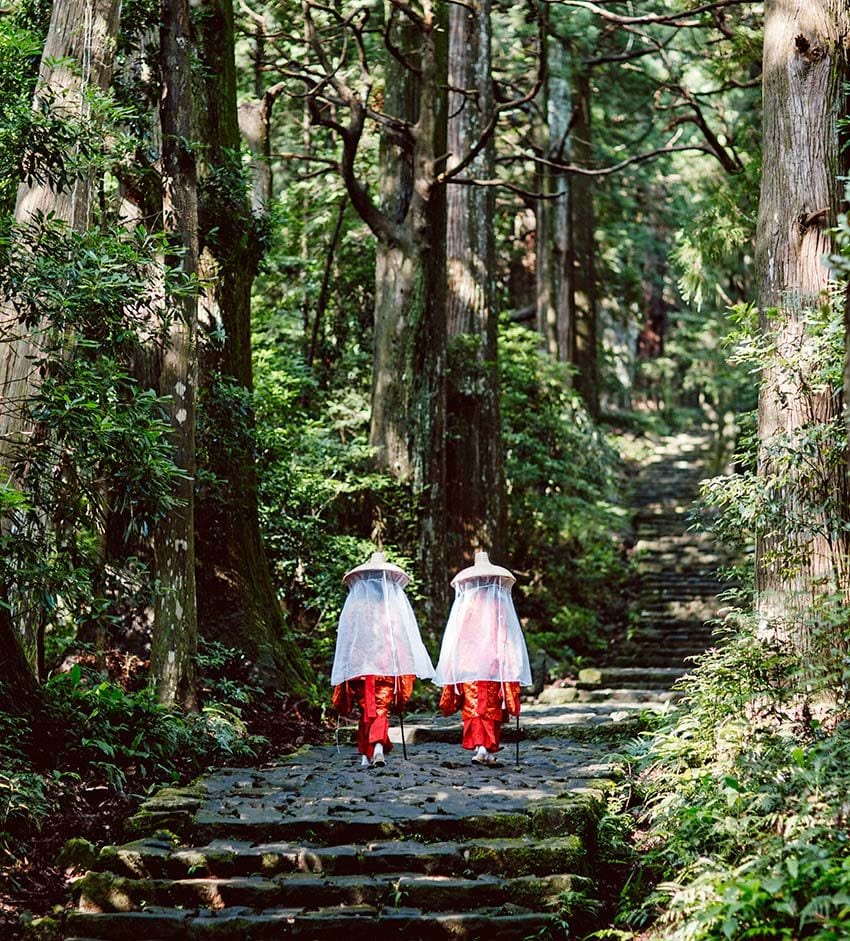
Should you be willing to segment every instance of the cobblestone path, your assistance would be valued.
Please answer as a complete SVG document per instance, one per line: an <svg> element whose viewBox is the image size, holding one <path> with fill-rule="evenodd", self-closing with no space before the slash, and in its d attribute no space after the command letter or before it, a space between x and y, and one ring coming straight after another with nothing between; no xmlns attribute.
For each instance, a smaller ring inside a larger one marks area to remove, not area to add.
<svg viewBox="0 0 850 941"><path fill-rule="evenodd" d="M668 708L671 682L683 672L682 658L709 642L700 618L717 610L707 544L685 531L682 508L694 489L708 442L696 437L678 436L649 464L637 489L637 534L645 583L635 634L617 666L585 671L576 685L547 687L536 702L523 707L520 760L517 765L513 729L496 768L473 766L460 747L460 720L411 715L406 721L407 761L397 744L383 769L362 769L352 745L309 747L271 769L228 769L206 776L187 788L161 790L130 822L132 843L102 849L76 887L78 906L68 919L68 938L131 941L227 939L380 939L496 941L579 938L599 925L599 904L614 879L598 827L611 781L610 740L637 730L641 710Z"/></svg>

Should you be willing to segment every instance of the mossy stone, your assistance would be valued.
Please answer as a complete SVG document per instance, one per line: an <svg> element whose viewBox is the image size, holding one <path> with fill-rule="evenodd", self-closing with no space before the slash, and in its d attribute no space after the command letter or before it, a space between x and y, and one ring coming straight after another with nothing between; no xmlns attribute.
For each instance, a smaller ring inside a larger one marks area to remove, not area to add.
<svg viewBox="0 0 850 941"><path fill-rule="evenodd" d="M96 868L98 855L94 845L88 840L81 838L73 838L68 840L56 858L56 866L61 869L81 872Z"/></svg>

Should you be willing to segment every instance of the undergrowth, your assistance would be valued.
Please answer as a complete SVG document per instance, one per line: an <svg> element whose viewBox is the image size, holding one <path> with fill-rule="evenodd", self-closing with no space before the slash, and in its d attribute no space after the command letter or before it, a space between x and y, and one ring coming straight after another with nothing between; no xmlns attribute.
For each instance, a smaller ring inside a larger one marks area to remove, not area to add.
<svg viewBox="0 0 850 941"><path fill-rule="evenodd" d="M187 779L210 766L257 761L269 749L270 741L256 730L264 730L263 715L274 713L279 724L288 704L283 699L254 688L239 673L239 652L218 644L202 644L198 660L201 675L202 708L196 713L183 713L159 704L149 686L136 690L110 679L95 666L77 662L69 671L55 674L43 684L38 707L19 716L0 711L0 867L11 865L25 853L30 840L49 825L72 791L81 788L87 791L115 792L139 798L161 784Z"/></svg>
<svg viewBox="0 0 850 941"><path fill-rule="evenodd" d="M679 711L654 732L634 746L626 761L629 791L638 801L636 841L640 863L625 891L619 922L632 930L649 930L649 937L681 941L717 939L765 939L834 941L850 937L850 800L850 717L833 703L828 711L829 721L818 719L819 700L801 693L799 656L781 642L759 639L747 618L731 621L724 644L709 652L683 684L685 698Z"/></svg>

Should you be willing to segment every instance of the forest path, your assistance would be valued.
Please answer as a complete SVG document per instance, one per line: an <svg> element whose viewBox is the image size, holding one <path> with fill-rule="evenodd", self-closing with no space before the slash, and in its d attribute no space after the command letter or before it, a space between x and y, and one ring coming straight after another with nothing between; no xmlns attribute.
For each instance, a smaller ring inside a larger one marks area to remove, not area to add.
<svg viewBox="0 0 850 941"><path fill-rule="evenodd" d="M638 597L632 611L629 637L612 649L609 661L612 666L655 669L660 668L685 670L687 659L703 652L712 642L712 620L724 610L718 596L730 586L718 577L718 568L731 563L731 557L717 543L711 532L693 528L694 520L692 513L702 479L718 473L714 466L717 460L715 439L709 433L681 433L662 439L644 463L633 488L632 499L635 542L632 559L638 587Z"/></svg>
<svg viewBox="0 0 850 941"><path fill-rule="evenodd" d="M711 441L698 435L679 435L663 440L640 473L634 492L640 591L631 638L612 652L615 666L583 671L578 684L548 686L536 702L523 705L520 761L516 764L515 731L507 728L499 767L475 767L461 748L458 717L409 716L406 721L407 760L403 758L398 726L391 731L397 744L383 769L363 769L351 744L307 747L272 768L228 769L205 776L187 788L160 790L128 823L135 842L101 850L76 888L78 908L68 916L68 938L130 941L299 938L312 939L481 939L576 938L605 923L605 903L623 873L610 859L599 827L613 775L608 742L639 730L641 711L663 709L675 695L669 687L684 671L683 658L704 648L710 639L700 620L717 612L719 584L710 572L720 559L706 534L689 533L686 513L707 466Z"/></svg>

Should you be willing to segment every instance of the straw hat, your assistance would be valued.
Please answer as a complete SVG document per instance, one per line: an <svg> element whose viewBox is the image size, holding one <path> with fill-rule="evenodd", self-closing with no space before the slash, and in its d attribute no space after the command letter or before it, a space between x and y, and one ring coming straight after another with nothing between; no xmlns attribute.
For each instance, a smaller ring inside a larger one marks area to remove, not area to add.
<svg viewBox="0 0 850 941"><path fill-rule="evenodd" d="M476 551L474 565L464 569L457 574L451 582L452 587L462 581L482 577L497 577L509 580L509 584L513 585L516 580L510 571L500 566L495 565L490 562L487 551Z"/></svg>
<svg viewBox="0 0 850 941"><path fill-rule="evenodd" d="M398 566L388 562L383 552L373 552L369 560L362 564L353 568L343 576L343 580L347 585L353 576L368 572L386 572L393 576L393 580L404 587L409 583L410 577Z"/></svg>

